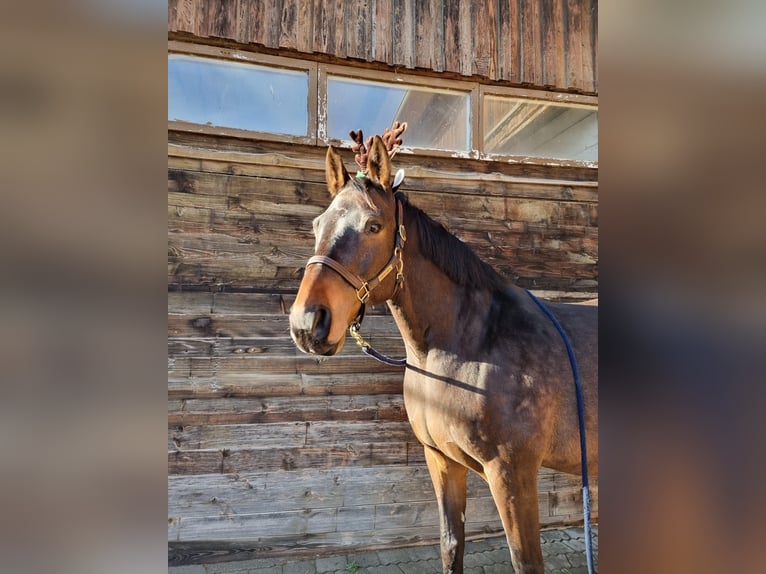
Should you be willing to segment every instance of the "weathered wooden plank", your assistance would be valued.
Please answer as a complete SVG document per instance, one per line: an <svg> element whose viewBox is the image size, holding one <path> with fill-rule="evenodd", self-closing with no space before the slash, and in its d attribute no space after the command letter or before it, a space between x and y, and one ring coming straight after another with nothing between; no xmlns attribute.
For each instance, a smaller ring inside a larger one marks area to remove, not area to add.
<svg viewBox="0 0 766 574"><path fill-rule="evenodd" d="M347 38L346 29L347 15L346 11L347 5L347 0L335 0L334 7L331 11L330 18L334 18L334 38L334 50L333 55L342 58L347 57Z"/></svg>
<svg viewBox="0 0 766 574"><path fill-rule="evenodd" d="M443 49L445 64L445 69L456 70L461 70L461 64L460 5L460 0L444 0L443 4L444 22L444 44Z"/></svg>
<svg viewBox="0 0 766 574"><path fill-rule="evenodd" d="M279 32L278 44L280 48L291 49L297 49L299 41L298 36L299 30L305 35L306 29L299 29L298 22L299 4L304 3L297 0L282 0L280 24L278 28ZM305 39L300 42L305 44Z"/></svg>
<svg viewBox="0 0 766 574"><path fill-rule="evenodd" d="M414 439L403 442L374 442L368 441L338 445L302 447L233 448L183 451L175 450L168 452L168 473L172 475L222 473L267 472L278 470L290 470L347 467L366 467L396 465L424 465L425 460L422 446Z"/></svg>
<svg viewBox="0 0 766 574"><path fill-rule="evenodd" d="M304 541L313 539L315 535L343 532L345 541L360 531L384 533L392 530L400 533L415 530L438 528L438 509L435 501L427 502L415 502L407 504L310 509L252 514L229 513L222 516L182 517L177 520L179 527L179 536L187 541L208 540L211 535L216 539L234 540L250 540L264 542L291 536ZM495 532L502 526L490 497L468 499L466 511L466 532L473 534L483 531ZM560 515L552 520L545 516L540 518L543 525L560 522L561 518L572 519L567 515ZM372 541L367 537L368 545Z"/></svg>
<svg viewBox="0 0 766 574"><path fill-rule="evenodd" d="M581 76L583 68L583 19L582 14L583 4L583 0L568 0L567 5L568 23L567 62L568 77L567 78L567 87L575 89L583 89L584 85L583 80Z"/></svg>
<svg viewBox="0 0 766 574"><path fill-rule="evenodd" d="M499 80L504 80L519 84L522 80L521 66L522 56L520 13L518 0L498 1L498 9L499 33L497 41L498 65L497 75Z"/></svg>
<svg viewBox="0 0 766 574"><path fill-rule="evenodd" d="M168 336L173 337L225 337L237 339L244 338L256 338L289 337L289 317L286 312L278 314L234 314L210 313L208 309L197 312L190 311L182 314L174 313L168 313ZM364 333L373 337L377 336L396 337L398 330L391 316L365 314ZM235 342L238 346L248 348L247 341Z"/></svg>
<svg viewBox="0 0 766 574"><path fill-rule="evenodd" d="M204 451L200 450L192 451L185 451L175 450L168 453L168 475L174 475L185 474L192 475L197 474L224 473L226 468L224 462L226 458L222 450L213 449Z"/></svg>
<svg viewBox="0 0 766 574"><path fill-rule="evenodd" d="M427 469L421 466L345 467L331 469L311 469L286 472L281 470L267 473L214 474L190 476L186 475L170 476L168 480L168 517L175 518L197 516L222 516L228 509L239 514L251 514L264 511L288 511L297 509L339 507L346 505L362 505L370 507L382 504L397 504L420 501L430 502L435 500L433 488ZM469 496L487 496L489 492L485 483L477 478L469 481Z"/></svg>
<svg viewBox="0 0 766 574"><path fill-rule="evenodd" d="M347 58L354 58L367 61L371 60L372 40L372 24L373 14L368 0L347 1L346 8L346 18L345 22L347 43Z"/></svg>
<svg viewBox="0 0 766 574"><path fill-rule="evenodd" d="M349 444L367 444L383 438L394 443L413 441L413 435L408 422L397 421L393 422L384 421L374 422L363 421L350 423L327 421L302 422L214 425L195 425L169 428L168 451L183 450L201 450L232 449L240 445L248 445L254 448L287 448L341 446Z"/></svg>
<svg viewBox="0 0 766 574"><path fill-rule="evenodd" d="M297 348L289 336L273 337L237 337L217 336L213 333L209 333L202 337L173 337L168 340L168 355L174 357L215 358L243 357L256 372L261 371L273 360L303 358L303 354ZM383 353L404 353L404 347L400 335L395 331L391 334L377 332L366 339ZM347 336L346 342L350 346L342 348L334 357L356 357L360 351Z"/></svg>
<svg viewBox="0 0 766 574"><path fill-rule="evenodd" d="M472 3L473 21L473 66L472 70L473 74L495 79L497 74L497 40L495 14L495 0L479 0Z"/></svg>
<svg viewBox="0 0 766 574"><path fill-rule="evenodd" d="M543 66L542 53L542 34L540 12L540 6L538 2L521 2L521 27L523 47L523 82L535 86L540 86L542 83L542 70Z"/></svg>
<svg viewBox="0 0 766 574"><path fill-rule="evenodd" d="M582 10L581 14L582 22L580 31L581 37L582 54L581 58L582 66L579 76L579 83L582 91L589 92L595 92L595 88L594 75L596 66L595 59L595 40L593 36L595 32L594 25L595 13L597 9L597 5L596 0L583 0Z"/></svg>
<svg viewBox="0 0 766 574"><path fill-rule="evenodd" d="M312 374L352 374L369 372L372 364L378 372L403 372L403 367L391 366L377 363L354 347L354 343L347 340L345 347L338 355L331 357L316 357L303 354L296 350L295 356L275 356L268 361L268 372L276 374L289 374L293 373ZM263 362L257 355L235 354L230 356L214 357L188 356L174 356L169 360L168 377L217 377L225 375L257 373L264 366Z"/></svg>
<svg viewBox="0 0 766 574"><path fill-rule="evenodd" d="M335 532L353 532L360 530L413 529L437 525L439 521L437 504L434 500L426 502L413 502L405 504L306 509L290 511L264 512L249 514L229 512L223 516L183 517L178 519L180 529L179 536L185 540L207 540L211 536L215 539L237 540L260 539L294 535L299 532L302 536ZM466 510L466 529L478 522L493 529L500 525L499 516L488 520L484 516L487 509L495 510L491 497L469 499Z"/></svg>
<svg viewBox="0 0 766 574"><path fill-rule="evenodd" d="M313 7L312 12L314 13L313 28L313 52L328 53L333 53L335 45L335 20L333 10L334 6L334 2L327 0L313 0Z"/></svg>
<svg viewBox="0 0 766 574"><path fill-rule="evenodd" d="M350 443L339 445L313 447L275 448L255 450L251 449L239 449L230 452L229 456L224 458L223 472L264 471L271 471L276 469L291 470L303 468L333 468L341 466L371 467L376 466L425 464L423 447L413 439L409 441L366 442Z"/></svg>
<svg viewBox="0 0 766 574"><path fill-rule="evenodd" d="M322 148L293 144L255 140L242 141L227 137L170 130L168 134L169 143L168 148L169 166L178 161L198 161L199 169L204 169L208 161L227 164L232 173L259 165L265 170L271 168L276 175L284 169L302 170L303 179L319 182L324 182L324 156L326 151ZM463 158L399 154L395 161L396 166L405 168L409 174L413 169L449 171L456 177L468 174L472 177L501 176L510 176L539 179L545 182L554 181L581 181L596 184L599 170L593 166L519 163L515 162L490 162ZM349 165L352 161L351 150L340 150ZM263 171L254 175L264 175Z"/></svg>
<svg viewBox="0 0 766 574"><path fill-rule="evenodd" d="M281 179L246 176L234 176L224 173L231 170L231 165L221 162L208 164L206 172L183 170L172 167L169 171L169 196L172 200L171 205L226 209L231 213L242 212L248 201L262 201L268 206L281 201L313 206L322 211L329 203L330 198L323 183L306 182L290 179L287 175ZM526 181L498 174L459 173L450 168L431 169L418 166L408 170L403 191L454 193L473 195L519 196L533 198L548 198L553 196L572 201L597 198L597 186L577 182L548 180ZM269 213L275 215L284 214L284 209L271 206ZM245 204L232 200L232 198L244 198ZM222 200L207 199L212 196Z"/></svg>
<svg viewBox="0 0 766 574"><path fill-rule="evenodd" d="M393 0L374 0L375 12L372 20L371 35L372 33L371 59L378 62L389 64L393 63L393 29L396 24L393 18Z"/></svg>
<svg viewBox="0 0 766 574"><path fill-rule="evenodd" d="M362 395L334 396L298 396L249 398L173 399L169 401L168 426L177 426L219 424L254 424L280 422L331 421L369 421L398 422L407 421L402 395Z"/></svg>
<svg viewBox="0 0 766 574"><path fill-rule="evenodd" d="M209 35L222 38L237 38L237 4L236 0L213 0L210 4L209 12L208 12L210 23Z"/></svg>
<svg viewBox="0 0 766 574"><path fill-rule="evenodd" d="M198 315L208 313L224 315L259 316L283 316L287 321L287 315L295 299L295 294L260 293L200 292L168 292L168 313L173 314ZM371 306L367 307L365 325L369 319L373 328L384 327L380 323L391 319L390 312L385 304ZM369 318L388 316L389 319Z"/></svg>
<svg viewBox="0 0 766 574"><path fill-rule="evenodd" d="M245 397L251 398L268 397L284 397L299 396L304 394L304 386L300 374L289 374L254 373L250 374L225 375L209 378L173 377L168 380L168 399L191 399Z"/></svg>
<svg viewBox="0 0 766 574"><path fill-rule="evenodd" d="M301 0L297 2L297 19L295 32L296 36L296 47L298 51L308 53L314 52L314 37L315 27L314 22L315 12L311 1Z"/></svg>
<svg viewBox="0 0 766 574"><path fill-rule="evenodd" d="M394 5L393 48L393 64L396 66L403 66L406 68L413 68L415 64L415 53L417 46L415 40L416 34L415 5L415 0L396 0Z"/></svg>
<svg viewBox="0 0 766 574"><path fill-rule="evenodd" d="M441 72L444 68L445 53L444 49L445 35L444 13L441 0L416 0L414 5L415 17L415 42L416 48L414 62L415 67L423 68Z"/></svg>
<svg viewBox="0 0 766 574"><path fill-rule="evenodd" d="M262 543L257 541L233 542L208 541L196 542L169 542L169 565L195 564L202 560L209 562L240 560L255 558L289 557L294 560L297 556L336 555L340 553L352 553L356 551L382 550L387 548L427 544L438 544L439 538L438 525L414 529L360 530L353 532L345 532L340 543L338 533L331 533L300 536L272 537ZM466 525L466 539L485 538L491 535L502 534L502 529L493 529L484 524Z"/></svg>
<svg viewBox="0 0 766 574"><path fill-rule="evenodd" d="M591 54L593 70L593 86L591 92L597 94L598 92L598 41L599 36L598 31L598 0L591 0L591 35L592 41Z"/></svg>

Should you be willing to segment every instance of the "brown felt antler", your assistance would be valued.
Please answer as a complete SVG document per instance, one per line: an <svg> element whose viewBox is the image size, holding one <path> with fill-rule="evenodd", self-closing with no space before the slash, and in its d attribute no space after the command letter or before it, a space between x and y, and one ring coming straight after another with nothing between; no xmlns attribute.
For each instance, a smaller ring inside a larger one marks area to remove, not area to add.
<svg viewBox="0 0 766 574"><path fill-rule="evenodd" d="M349 134L354 143L351 150L355 152L355 160L361 172L367 173L367 167L368 151L372 144L373 136L369 137L366 142L364 141L363 132L360 128L358 131L350 131ZM403 141L401 136L407 128L407 122L394 121L391 129L385 128L381 137L388 152L389 158L393 158L398 151Z"/></svg>

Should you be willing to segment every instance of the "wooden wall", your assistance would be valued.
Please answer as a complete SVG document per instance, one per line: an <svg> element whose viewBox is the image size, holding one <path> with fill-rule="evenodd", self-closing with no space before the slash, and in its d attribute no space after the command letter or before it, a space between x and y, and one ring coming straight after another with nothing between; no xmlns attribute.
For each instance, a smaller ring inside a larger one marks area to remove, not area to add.
<svg viewBox="0 0 766 574"><path fill-rule="evenodd" d="M597 0L312 0L168 0L168 26L171 36L222 39L245 45L254 44L288 53L314 54L381 64L399 68L428 70L528 86L598 94L597 51Z"/></svg>
<svg viewBox="0 0 766 574"><path fill-rule="evenodd" d="M172 565L249 557L326 553L438 541L438 520L436 504L421 449L408 425L402 397L402 369L381 365L362 355L349 339L340 356L319 360L299 352L288 337L288 315L306 259L312 254L311 220L330 203L324 182L324 148L169 132L168 159L168 282L169 386L168 463L169 467L168 532ZM572 298L590 298L597 289L597 170L398 155L393 162L408 171L403 189L414 202L474 247L479 254L519 284ZM569 524L581 520L579 479L545 470L540 475L540 508L543 525ZM473 538L501 532L500 522L486 486L475 475L471 480L466 529ZM383 306L372 309L363 326L373 345L398 357L404 352L393 321ZM349 168L353 162L351 151L341 150Z"/></svg>

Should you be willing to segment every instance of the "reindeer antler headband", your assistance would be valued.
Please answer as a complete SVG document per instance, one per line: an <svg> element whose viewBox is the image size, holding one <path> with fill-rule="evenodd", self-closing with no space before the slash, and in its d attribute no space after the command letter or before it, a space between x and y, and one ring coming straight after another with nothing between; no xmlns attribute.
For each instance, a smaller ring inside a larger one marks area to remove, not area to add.
<svg viewBox="0 0 766 574"><path fill-rule="evenodd" d="M366 174L368 170L367 165L368 155L368 151L372 144L373 136L369 137L365 143L362 130L362 128L357 131L350 131L349 134L354 143L351 150L355 152L355 160L360 169L361 173ZM407 128L407 123L403 122L395 121L390 129L386 127L382 136L382 140L388 152L389 158L393 158L398 151L402 143L401 136Z"/></svg>

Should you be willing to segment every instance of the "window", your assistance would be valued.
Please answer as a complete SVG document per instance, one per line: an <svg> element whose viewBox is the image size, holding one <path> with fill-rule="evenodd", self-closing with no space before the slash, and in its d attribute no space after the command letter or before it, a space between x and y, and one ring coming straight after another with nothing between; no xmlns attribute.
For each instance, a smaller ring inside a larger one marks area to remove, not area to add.
<svg viewBox="0 0 766 574"><path fill-rule="evenodd" d="M257 132L259 138L315 145L329 143L351 148L349 131L363 129L365 136L380 134L395 121L408 122L403 146L411 150L431 150L433 154L448 154L487 160L572 162L594 166L598 160L598 110L597 97L481 84L468 81L446 79L319 63L232 49L171 41L168 59L168 119L170 128L249 137Z"/></svg>
<svg viewBox="0 0 766 574"><path fill-rule="evenodd" d="M328 135L330 139L349 140L348 131L362 128L365 135L380 134L395 121L407 122L406 147L460 151L469 151L471 147L470 110L470 92L434 89L416 86L398 85L333 76L329 76L327 82L327 109Z"/></svg>
<svg viewBox="0 0 766 574"><path fill-rule="evenodd" d="M490 154L530 157L598 161L598 133L597 110L591 106L565 104L485 94L482 101L483 152Z"/></svg>
<svg viewBox="0 0 766 574"><path fill-rule="evenodd" d="M178 120L198 124L296 136L307 136L309 132L308 110L309 92L308 71L273 68L251 64L171 54L168 61L168 120Z"/></svg>

